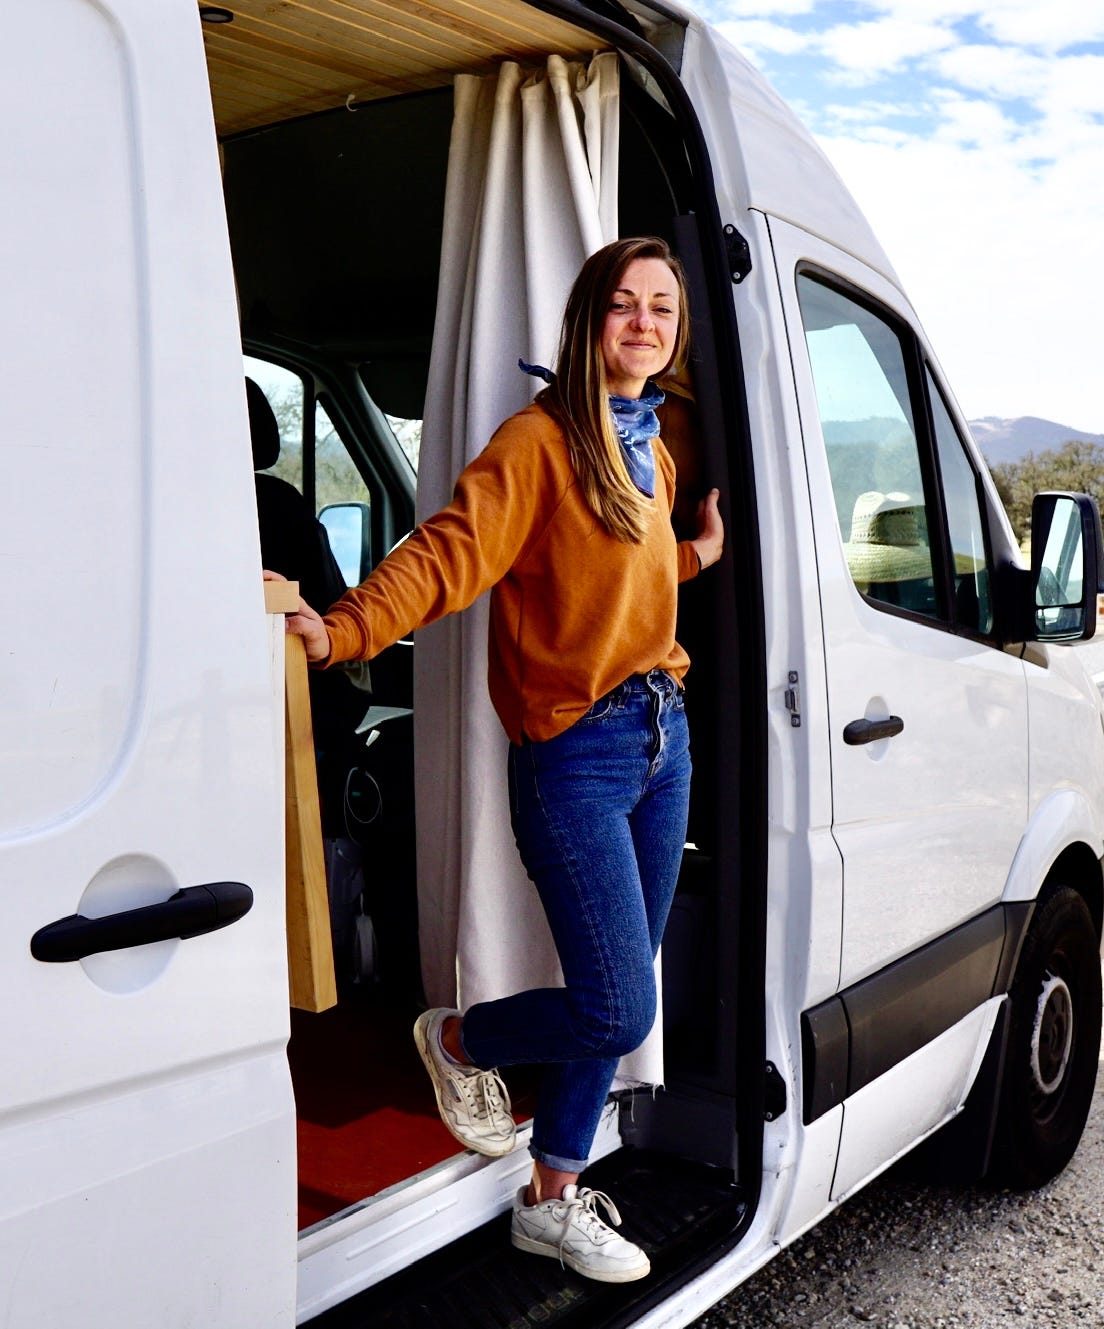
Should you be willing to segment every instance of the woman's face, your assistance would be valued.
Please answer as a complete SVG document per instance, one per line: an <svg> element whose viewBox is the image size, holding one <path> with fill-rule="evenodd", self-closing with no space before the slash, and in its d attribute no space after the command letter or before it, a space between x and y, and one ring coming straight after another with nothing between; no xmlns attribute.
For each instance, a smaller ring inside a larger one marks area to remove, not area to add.
<svg viewBox="0 0 1104 1329"><path fill-rule="evenodd" d="M680 314L677 281L668 265L659 258L633 259L622 272L605 318L601 336L601 345L609 391L615 395L631 398L640 397L648 378L662 372L668 365L674 352Z"/></svg>

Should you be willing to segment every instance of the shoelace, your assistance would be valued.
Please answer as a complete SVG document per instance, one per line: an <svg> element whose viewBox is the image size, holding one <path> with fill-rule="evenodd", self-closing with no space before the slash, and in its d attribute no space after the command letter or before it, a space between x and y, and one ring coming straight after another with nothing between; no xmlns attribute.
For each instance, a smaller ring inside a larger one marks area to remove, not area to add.
<svg viewBox="0 0 1104 1329"><path fill-rule="evenodd" d="M468 1103L472 1116L477 1120L486 1120L493 1123L498 1112L504 1112L508 1117L511 1113L512 1109L509 1093L504 1082L494 1069L465 1075L459 1082L458 1086Z"/></svg>
<svg viewBox="0 0 1104 1329"><path fill-rule="evenodd" d="M563 1249L574 1224L582 1229L591 1240L600 1242L614 1236L608 1225L597 1213L597 1203L601 1202L614 1226L621 1226L621 1217L613 1201L606 1193L583 1187L572 1200L566 1202L554 1212L556 1219L565 1223L558 1250L560 1262L563 1268Z"/></svg>
<svg viewBox="0 0 1104 1329"><path fill-rule="evenodd" d="M512 1107L507 1087L496 1070L482 1072L479 1077L478 1085L483 1104L483 1109L487 1116L493 1119L497 1111L502 1111L507 1115L511 1114Z"/></svg>

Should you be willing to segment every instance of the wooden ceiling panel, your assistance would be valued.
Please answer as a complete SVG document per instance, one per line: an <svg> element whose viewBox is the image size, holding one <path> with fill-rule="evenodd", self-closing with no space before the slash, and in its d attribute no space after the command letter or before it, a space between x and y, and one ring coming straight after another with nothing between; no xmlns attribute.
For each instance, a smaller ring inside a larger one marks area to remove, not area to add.
<svg viewBox="0 0 1104 1329"><path fill-rule="evenodd" d="M549 54L585 55L600 46L592 35L516 0L241 0L230 5L235 19L229 24L203 24L216 126L223 137L281 120L342 106L349 100L370 100L447 85L457 72L487 72L506 58L536 64Z"/></svg>

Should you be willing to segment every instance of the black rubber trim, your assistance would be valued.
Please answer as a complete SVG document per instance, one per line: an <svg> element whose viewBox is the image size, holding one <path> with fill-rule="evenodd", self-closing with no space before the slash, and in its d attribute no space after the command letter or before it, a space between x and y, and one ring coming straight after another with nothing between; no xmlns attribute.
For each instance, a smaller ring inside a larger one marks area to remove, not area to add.
<svg viewBox="0 0 1104 1329"><path fill-rule="evenodd" d="M998 995L1009 991L1024 939L1036 905L1035 901L1005 903L1003 907L1005 919L1005 944L1000 960L991 995Z"/></svg>
<svg viewBox="0 0 1104 1329"><path fill-rule="evenodd" d="M801 1015L802 1055L804 1069L803 1084L803 1120L807 1124L817 1119L847 1096L850 1032L842 999L837 995Z"/></svg>
<svg viewBox="0 0 1104 1329"><path fill-rule="evenodd" d="M1000 1100L999 1092L1005 1065L1010 1019L1010 1000L1006 997L999 1008L987 1049L963 1110L933 1136L920 1145L914 1156L912 1165L927 1184L952 1186L958 1190L981 1181L989 1171Z"/></svg>
<svg viewBox="0 0 1104 1329"><path fill-rule="evenodd" d="M803 1114L807 1125L909 1056L991 998L1007 992L1033 906L1029 901L996 906L802 1014Z"/></svg>
<svg viewBox="0 0 1104 1329"><path fill-rule="evenodd" d="M722 879L722 887L738 895L740 951L740 1018L736 1021L738 1070L742 1087L738 1102L738 1169L747 1186L749 1220L757 1203L762 1174L766 1052L765 1033L767 839L767 710L761 699L767 695L765 626L761 552L750 427L739 335L732 295L733 285L710 157L697 113L675 69L657 49L622 26L599 15L578 0L528 0L533 7L595 33L646 68L661 89L683 135L693 181L701 260L710 292L710 316L722 378L717 391L724 418L731 495L722 494L722 512L726 520L726 547L723 561L710 575L728 575L736 597L740 630L737 696L720 721L738 732L720 734L721 746L735 767L731 778L717 770L739 820L728 819L727 834L738 847L739 869L732 880ZM732 520L731 501L739 494L738 520ZM731 1233L729 1245L739 1242L741 1228Z"/></svg>
<svg viewBox="0 0 1104 1329"><path fill-rule="evenodd" d="M990 910L848 990L843 997L851 1033L848 1085L852 1095L960 1020L990 997L1005 938L1004 909Z"/></svg>

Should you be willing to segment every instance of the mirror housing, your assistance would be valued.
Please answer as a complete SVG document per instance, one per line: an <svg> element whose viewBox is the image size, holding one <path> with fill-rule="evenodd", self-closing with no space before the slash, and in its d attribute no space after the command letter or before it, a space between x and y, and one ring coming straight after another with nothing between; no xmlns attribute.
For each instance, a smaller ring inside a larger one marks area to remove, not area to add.
<svg viewBox="0 0 1104 1329"><path fill-rule="evenodd" d="M1030 608L1025 618L1029 641L1070 641L1088 639L1095 634L1097 618L1097 596L1102 587L1104 548L1100 517L1095 500L1088 495L1052 492L1036 494L1032 507L1031 545Z"/></svg>
<svg viewBox="0 0 1104 1329"><path fill-rule="evenodd" d="M319 513L319 519L326 530L335 558L348 587L358 585L366 579L372 569L371 526L371 510L369 504L360 502L346 502L325 505Z"/></svg>

